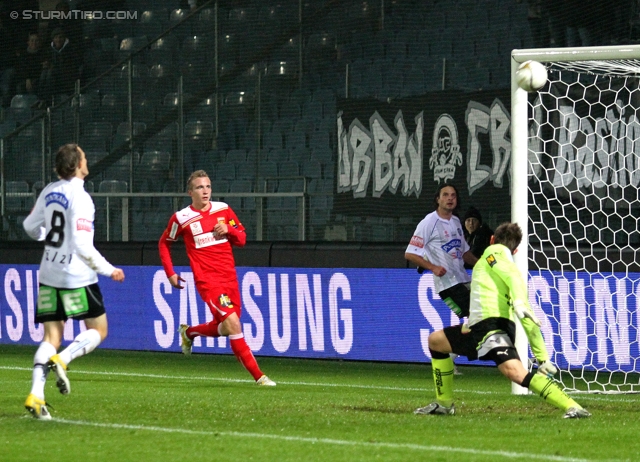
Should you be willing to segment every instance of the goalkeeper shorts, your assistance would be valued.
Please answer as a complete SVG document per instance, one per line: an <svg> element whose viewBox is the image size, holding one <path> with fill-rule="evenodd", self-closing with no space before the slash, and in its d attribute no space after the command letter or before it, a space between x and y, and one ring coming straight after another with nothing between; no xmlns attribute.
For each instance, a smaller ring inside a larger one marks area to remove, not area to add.
<svg viewBox="0 0 640 462"><path fill-rule="evenodd" d="M443 331L449 342L453 353L467 357L470 361L478 359L485 360L492 360L498 365L510 359L520 359L512 342L515 337L515 324L507 318L488 318L474 325L468 330L463 333L463 325L458 325L447 327Z"/></svg>

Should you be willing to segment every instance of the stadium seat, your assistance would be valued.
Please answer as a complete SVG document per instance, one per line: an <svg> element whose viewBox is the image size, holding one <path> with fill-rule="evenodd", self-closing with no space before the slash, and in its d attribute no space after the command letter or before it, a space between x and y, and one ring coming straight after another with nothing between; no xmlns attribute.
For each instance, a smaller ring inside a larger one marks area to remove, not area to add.
<svg viewBox="0 0 640 462"><path fill-rule="evenodd" d="M227 203L237 214L237 211L241 210L242 206L242 197L231 196L223 198L225 203Z"/></svg>
<svg viewBox="0 0 640 462"><path fill-rule="evenodd" d="M231 183L230 188L230 192L241 193L248 193L253 192L253 186L251 181L245 180L236 180ZM236 210L241 209L245 209L255 210L255 198L251 197L246 197L242 198L236 198L241 199L240 204L236 207L231 207Z"/></svg>
<svg viewBox="0 0 640 462"><path fill-rule="evenodd" d="M18 94L11 97L10 108L19 108L21 109L26 108L32 108L38 101L38 96L31 94Z"/></svg>
<svg viewBox="0 0 640 462"><path fill-rule="evenodd" d="M158 150L161 151L169 151L173 152L175 143L177 138L178 128L177 122L170 123L156 134L147 140L144 144L144 151L151 151Z"/></svg>
<svg viewBox="0 0 640 462"><path fill-rule="evenodd" d="M138 87L133 91L137 94L144 94L144 95L158 100L162 100L166 94L174 91L177 87L177 80L176 75L178 72L173 64L154 61L150 64L147 81L143 89Z"/></svg>
<svg viewBox="0 0 640 462"><path fill-rule="evenodd" d="M178 48L177 39L172 35L166 35L151 44L147 53L149 63L155 63L172 66Z"/></svg>
<svg viewBox="0 0 640 462"><path fill-rule="evenodd" d="M3 137L8 134L12 132L17 128L17 124L16 121L12 120L7 120L7 121L0 123L0 137Z"/></svg>
<svg viewBox="0 0 640 462"><path fill-rule="evenodd" d="M5 209L8 213L13 214L23 212L28 212L31 208L33 204L32 198L25 195L31 192L30 190L29 184L25 181L6 181L5 186L6 196Z"/></svg>
<svg viewBox="0 0 640 462"><path fill-rule="evenodd" d="M103 182L110 181L116 181L128 183L130 179L131 165L131 154L124 154L121 158L105 169L103 176L104 178ZM138 153L134 151L133 160L133 167L135 173L140 157Z"/></svg>
<svg viewBox="0 0 640 462"><path fill-rule="evenodd" d="M300 174L300 166L298 162L294 161L286 161L279 164L278 172L280 177L284 177L299 176Z"/></svg>
<svg viewBox="0 0 640 462"><path fill-rule="evenodd" d="M111 143L112 149L117 148L124 145L127 145L130 139L129 124L126 122L119 123L117 128L116 133L113 137ZM136 142L135 137L139 135L146 130L146 124L141 122L133 122L132 126L133 136L134 142Z"/></svg>
<svg viewBox="0 0 640 462"><path fill-rule="evenodd" d="M145 151L143 154L137 167L137 177L147 182L149 191L160 192L165 184L169 179L169 174L171 163L171 154L166 151Z"/></svg>
<svg viewBox="0 0 640 462"><path fill-rule="evenodd" d="M149 40L146 36L138 36L134 37L127 37L122 39L119 45L118 49L116 53L116 59L121 60L138 51L148 44ZM144 54L140 53L133 58L134 63L140 64L144 64Z"/></svg>
<svg viewBox="0 0 640 462"><path fill-rule="evenodd" d="M38 102L37 96L29 94L22 95L21 93L12 97L10 104L10 106L7 111L7 120L15 123L22 124L26 122L32 118L34 114L32 107Z"/></svg>
<svg viewBox="0 0 640 462"><path fill-rule="evenodd" d="M236 171L235 164L231 162L222 162L217 164L215 168L215 180L225 180L232 181L236 179Z"/></svg>
<svg viewBox="0 0 640 462"><path fill-rule="evenodd" d="M93 168L96 164L107 156L108 152L104 149L93 150L90 148L80 143L80 145L84 150L87 161L87 165L91 173L93 178L99 181L103 179L103 174L94 175Z"/></svg>
<svg viewBox="0 0 640 462"><path fill-rule="evenodd" d="M303 150L307 148L307 133L295 130L287 133L286 140L286 148L292 151L297 150Z"/></svg>
<svg viewBox="0 0 640 462"><path fill-rule="evenodd" d="M166 26L168 22L167 17L168 12L165 10L146 10L141 13L135 30L142 35L148 36L151 38L158 36Z"/></svg>
<svg viewBox="0 0 640 462"><path fill-rule="evenodd" d="M195 35L202 35L207 34L211 35L215 29L215 23L216 17L214 8L205 8L198 13L198 16L193 27L193 31Z"/></svg>
<svg viewBox="0 0 640 462"><path fill-rule="evenodd" d="M282 132L272 130L263 134L263 148L267 150L282 149L283 147L283 136Z"/></svg>
<svg viewBox="0 0 640 462"><path fill-rule="evenodd" d="M192 35L193 31L192 27L193 21L186 21L187 16L189 16L191 12L185 9L174 9L170 12L169 19L169 27L177 26L174 30L174 34L182 39L188 35Z"/></svg>
<svg viewBox="0 0 640 462"><path fill-rule="evenodd" d="M321 178L322 174L322 168L321 163L315 160L308 160L303 163L303 175L308 178L317 179Z"/></svg>
<svg viewBox="0 0 640 462"><path fill-rule="evenodd" d="M100 182L98 191L101 193L120 193L128 191L128 184L126 181L116 180L104 180Z"/></svg>
<svg viewBox="0 0 640 462"><path fill-rule="evenodd" d="M192 121L185 124L184 131L185 137L203 139L209 139L213 138L214 130L213 123L208 121Z"/></svg>
<svg viewBox="0 0 640 462"><path fill-rule="evenodd" d="M287 161L289 158L288 151L279 147L278 149L270 149L267 153L266 159L271 162L280 163Z"/></svg>
<svg viewBox="0 0 640 462"><path fill-rule="evenodd" d="M236 163L237 165L244 164L247 158L247 154L246 150L242 149L235 149L227 151L224 157L224 161Z"/></svg>
<svg viewBox="0 0 640 462"><path fill-rule="evenodd" d="M114 93L103 94L100 104L96 109L96 113L93 118L93 120L112 124L116 124L125 119L125 112L126 106L124 97L122 95Z"/></svg>
<svg viewBox="0 0 640 462"><path fill-rule="evenodd" d="M108 122L101 121L99 122L88 122L81 125L81 131L83 135L90 136L94 136L111 137L113 134L113 128L112 124Z"/></svg>
<svg viewBox="0 0 640 462"><path fill-rule="evenodd" d="M215 96L211 96L203 99L197 106L187 112L185 115L186 120L189 122L201 120L206 121L211 121L215 120L216 114L215 112L216 108L216 101Z"/></svg>

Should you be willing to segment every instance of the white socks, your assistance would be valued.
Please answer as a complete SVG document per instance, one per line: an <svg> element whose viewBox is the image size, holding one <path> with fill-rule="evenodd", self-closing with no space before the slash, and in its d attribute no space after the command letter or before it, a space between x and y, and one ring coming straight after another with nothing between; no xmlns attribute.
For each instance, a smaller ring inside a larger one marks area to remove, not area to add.
<svg viewBox="0 0 640 462"><path fill-rule="evenodd" d="M46 365L51 356L56 355L56 350L54 346L47 342L42 342L34 355L34 366L32 374L32 386L31 393L40 399L44 399L44 388L49 370Z"/></svg>
<svg viewBox="0 0 640 462"><path fill-rule="evenodd" d="M76 358L87 354L94 350L101 342L101 337L98 331L94 329L88 329L78 335L70 345L66 349L59 353L60 359L67 365Z"/></svg>

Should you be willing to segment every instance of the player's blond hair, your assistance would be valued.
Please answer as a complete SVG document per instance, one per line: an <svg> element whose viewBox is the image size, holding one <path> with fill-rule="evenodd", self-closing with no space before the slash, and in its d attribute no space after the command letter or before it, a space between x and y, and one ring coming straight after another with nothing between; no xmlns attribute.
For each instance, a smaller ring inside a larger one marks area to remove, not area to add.
<svg viewBox="0 0 640 462"><path fill-rule="evenodd" d="M208 174L203 170L198 170L193 172L190 176L187 181L187 191L191 191L192 189L192 184L195 179L200 178L209 178Z"/></svg>

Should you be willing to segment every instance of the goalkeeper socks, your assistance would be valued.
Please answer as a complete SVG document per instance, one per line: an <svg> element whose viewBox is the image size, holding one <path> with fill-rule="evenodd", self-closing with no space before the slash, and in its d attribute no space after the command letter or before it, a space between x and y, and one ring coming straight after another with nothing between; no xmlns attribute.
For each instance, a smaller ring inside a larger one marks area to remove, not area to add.
<svg viewBox="0 0 640 462"><path fill-rule="evenodd" d="M197 336L214 337L220 337L219 328L219 322L215 319L207 323L202 324L195 326L189 327L186 332L188 338L192 339Z"/></svg>
<svg viewBox="0 0 640 462"><path fill-rule="evenodd" d="M542 374L531 372L526 377L521 385L529 389L540 396L546 401L556 407L564 411L572 407L582 408L570 397L552 380Z"/></svg>
<svg viewBox="0 0 640 462"><path fill-rule="evenodd" d="M242 333L238 334L232 335L229 336L231 348L235 356L253 377L256 380L260 379L263 374L258 365L249 347L246 342Z"/></svg>
<svg viewBox="0 0 640 462"><path fill-rule="evenodd" d="M442 405L447 407L451 407L453 400L453 387L454 367L453 360L447 354L445 358L437 358L432 356L432 363L433 377L435 385L437 402Z"/></svg>
<svg viewBox="0 0 640 462"><path fill-rule="evenodd" d="M56 348L51 344L47 342L42 342L39 347L34 356L34 366L32 374L32 384L31 393L35 395L38 398L44 400L44 388L49 370L46 365L50 357L56 354Z"/></svg>
<svg viewBox="0 0 640 462"><path fill-rule="evenodd" d="M86 355L95 349L102 341L100 334L96 329L89 329L79 334L69 346L59 354L60 359L66 364L68 364L78 357Z"/></svg>

